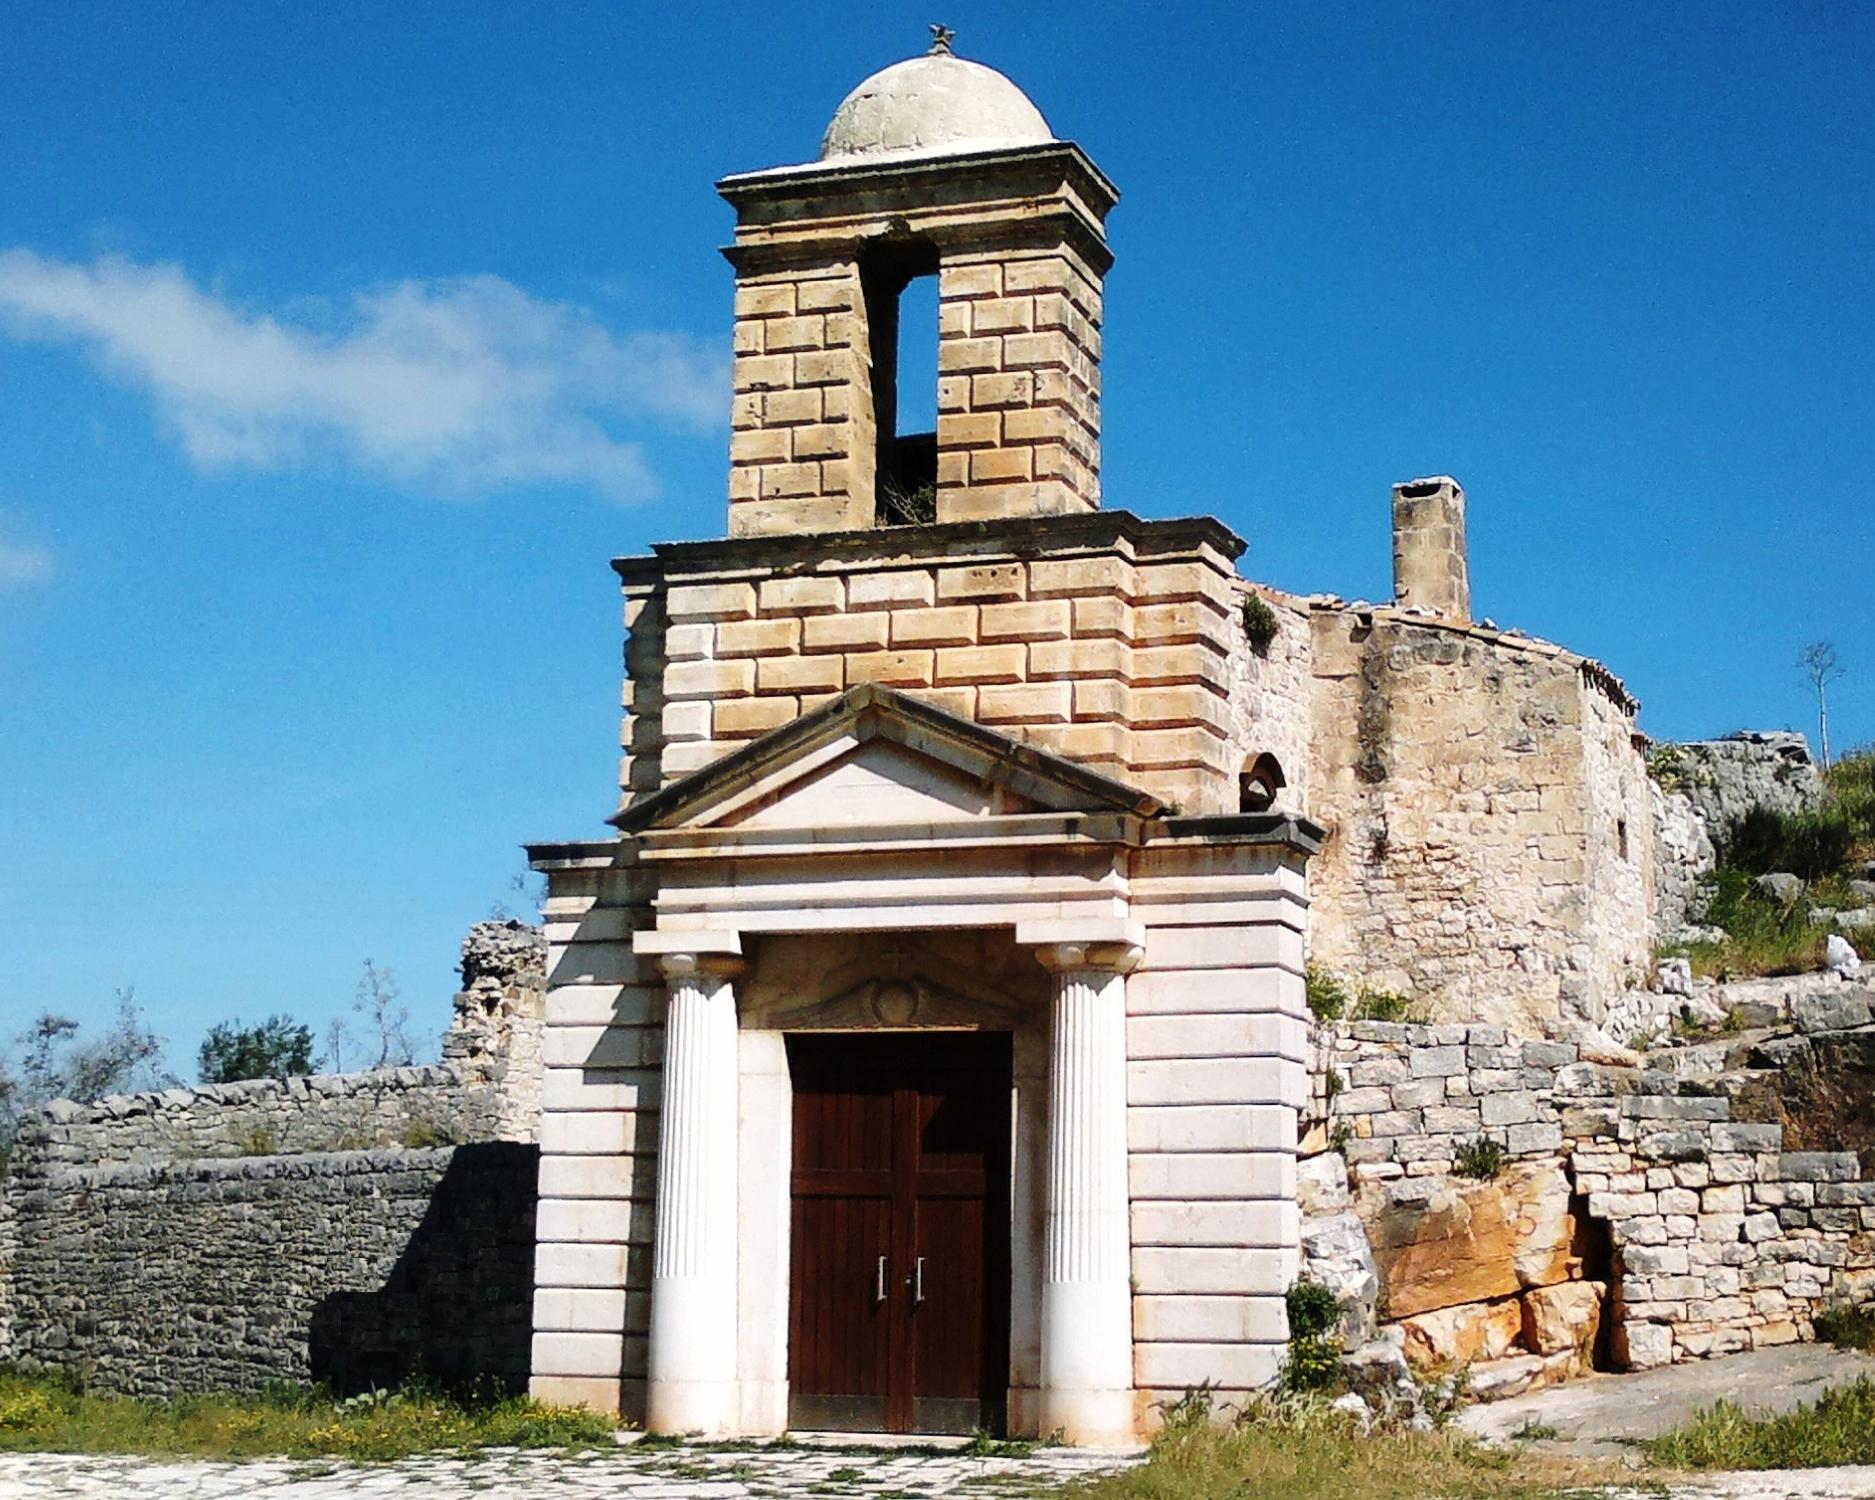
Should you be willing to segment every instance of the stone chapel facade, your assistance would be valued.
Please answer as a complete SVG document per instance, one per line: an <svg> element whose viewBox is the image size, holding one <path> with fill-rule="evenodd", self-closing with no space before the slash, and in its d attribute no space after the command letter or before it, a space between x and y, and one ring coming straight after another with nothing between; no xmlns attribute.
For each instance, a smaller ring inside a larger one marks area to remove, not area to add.
<svg viewBox="0 0 1875 1500"><path fill-rule="evenodd" d="M1628 696L1595 662L1470 621L1462 491L1444 478L1395 489L1396 602L1380 608L1283 595L1237 577L1243 542L1213 518L1151 520L1099 506L1100 325L1112 183L1006 79L938 48L866 80L839 108L815 162L728 177L718 187L736 211L735 380L727 536L619 560L628 635L621 804L609 839L531 847L548 880L549 951L532 1385L538 1397L622 1412L657 1432L759 1435L812 1428L1060 1434L1074 1444L1132 1441L1164 1400L1200 1383L1244 1393L1275 1376L1286 1336L1282 1294L1296 1273L1296 1121L1309 1093L1304 948L1473 1018L1509 1017L1530 1032L1594 1009L1648 952L1652 824ZM939 309L936 434L898 431L897 310L905 286L934 275Z"/></svg>

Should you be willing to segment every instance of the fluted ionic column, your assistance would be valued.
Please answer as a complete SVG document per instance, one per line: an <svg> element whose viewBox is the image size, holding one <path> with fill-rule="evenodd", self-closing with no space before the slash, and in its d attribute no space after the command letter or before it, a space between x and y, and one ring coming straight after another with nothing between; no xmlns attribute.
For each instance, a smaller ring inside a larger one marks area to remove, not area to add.
<svg viewBox="0 0 1875 1500"><path fill-rule="evenodd" d="M1139 959L1139 948L1125 943L1086 944L1055 943L1036 950L1056 982L1051 1035L1041 1348L1041 1431L1060 1431L1069 1443L1095 1446L1132 1441L1134 1434L1126 1121L1125 975Z"/></svg>
<svg viewBox="0 0 1875 1500"><path fill-rule="evenodd" d="M648 1352L647 1430L663 1434L725 1434L734 1431L736 1402L737 1224L737 1021L730 972L736 961L709 955L667 953L659 959L669 987L665 1025Z"/></svg>

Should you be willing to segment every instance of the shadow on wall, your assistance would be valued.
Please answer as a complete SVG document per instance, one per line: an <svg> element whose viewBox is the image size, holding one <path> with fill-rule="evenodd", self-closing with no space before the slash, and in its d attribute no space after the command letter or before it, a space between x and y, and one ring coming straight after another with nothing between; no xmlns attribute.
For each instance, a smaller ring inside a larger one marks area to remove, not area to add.
<svg viewBox="0 0 1875 1500"><path fill-rule="evenodd" d="M314 1307L308 1337L311 1376L341 1395L395 1386L416 1376L451 1389L490 1388L503 1393L526 1391L530 1366L533 1241L535 1235L537 1147L508 1141L458 1146L422 1218L379 1290L334 1292Z"/></svg>

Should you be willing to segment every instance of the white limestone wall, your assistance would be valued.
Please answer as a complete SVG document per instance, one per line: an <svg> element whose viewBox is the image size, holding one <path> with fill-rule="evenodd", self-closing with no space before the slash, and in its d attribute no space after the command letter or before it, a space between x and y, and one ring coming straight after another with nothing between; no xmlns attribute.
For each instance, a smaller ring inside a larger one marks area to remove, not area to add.
<svg viewBox="0 0 1875 1500"><path fill-rule="evenodd" d="M642 1419L665 989L655 961L632 954L630 932L645 921L643 877L630 870L556 871L545 914L549 943L531 1391L538 1399Z"/></svg>
<svg viewBox="0 0 1875 1500"><path fill-rule="evenodd" d="M1275 1378L1287 1340L1283 1294L1296 1272L1299 1228L1295 1197L1297 1117L1306 1100L1309 1030L1303 979L1304 884L1299 860L1273 851L1224 847L1145 857L1134 884L1134 912L1147 926L1144 959L1127 981L1128 1109L1137 1420L1145 1430L1158 1420L1154 1406L1208 1380L1233 1400Z"/></svg>

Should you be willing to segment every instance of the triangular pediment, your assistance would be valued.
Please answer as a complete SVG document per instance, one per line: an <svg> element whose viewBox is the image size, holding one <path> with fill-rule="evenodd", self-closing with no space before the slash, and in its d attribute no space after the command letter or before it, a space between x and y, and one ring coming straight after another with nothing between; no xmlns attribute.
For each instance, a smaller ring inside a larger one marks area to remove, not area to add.
<svg viewBox="0 0 1875 1500"><path fill-rule="evenodd" d="M1025 813L1098 812L1151 816L1162 806L1148 794L892 690L867 685L851 691L623 810L611 820L624 831L710 827L813 828L948 823Z"/></svg>

